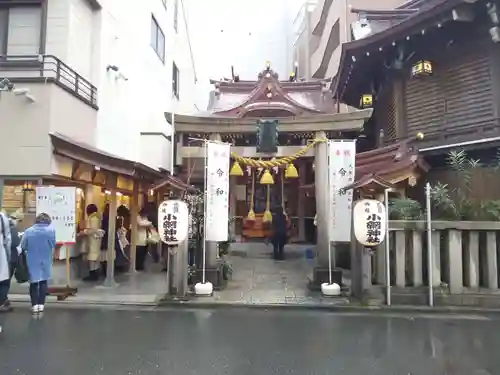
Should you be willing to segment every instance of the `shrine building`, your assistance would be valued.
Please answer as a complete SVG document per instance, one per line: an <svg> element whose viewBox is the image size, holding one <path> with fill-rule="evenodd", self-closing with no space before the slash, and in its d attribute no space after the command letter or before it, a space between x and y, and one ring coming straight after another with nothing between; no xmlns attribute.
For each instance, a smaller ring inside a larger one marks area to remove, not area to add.
<svg viewBox="0 0 500 375"><path fill-rule="evenodd" d="M372 109L368 108L339 113L337 104L332 97L328 81L295 81L295 72L281 81L268 62L265 67L255 80L241 80L238 76L211 82L215 88L211 93L207 112L192 116L166 113L167 122L174 124L176 136L176 162L180 176L185 181L203 190L204 178L203 172L205 152L202 139L208 139L232 143L232 152L230 190L230 234L235 241L252 241L265 239L269 233L270 209L282 205L291 223L291 243L316 243L320 266L328 268L328 233L326 211L328 199L328 174L327 139L356 139L356 182L379 179L401 187L421 175L422 165L405 143L394 144L388 147L376 149L376 140L366 125L372 114ZM208 267L215 263L215 251L209 247L207 257Z"/></svg>

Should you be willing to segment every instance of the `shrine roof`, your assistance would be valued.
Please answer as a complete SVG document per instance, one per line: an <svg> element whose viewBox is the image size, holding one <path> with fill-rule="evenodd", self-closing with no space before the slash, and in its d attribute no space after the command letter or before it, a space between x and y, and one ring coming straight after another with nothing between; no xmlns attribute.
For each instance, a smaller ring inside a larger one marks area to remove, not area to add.
<svg viewBox="0 0 500 375"><path fill-rule="evenodd" d="M374 11L359 9L355 9L355 13L366 14L367 19L374 19L379 21L374 22L374 32L365 37L342 45L342 49L338 73L332 81L332 90L334 97L339 98L345 102L344 94L353 81L366 79L366 68L368 64L383 64L385 54L396 49L401 44L414 35L423 35L422 30L430 26L438 27L442 23L452 20L452 9L465 2L462 0L422 0L412 2L404 8L400 8L389 11ZM354 103L346 103L351 105Z"/></svg>
<svg viewBox="0 0 500 375"><path fill-rule="evenodd" d="M298 81L294 82L279 80L277 73L268 66L258 75L258 79L254 81L248 80L235 80L231 79L211 80L211 83L215 86L215 90L211 92L208 108L208 112L216 116L233 117L237 118L248 117L258 118L262 117L262 111L277 111L285 116L304 116L316 114L336 113L336 106L331 94L328 80L304 81Z"/></svg>
<svg viewBox="0 0 500 375"><path fill-rule="evenodd" d="M371 117L373 110L372 108L343 113L336 113L318 114L299 117L273 117L279 121L279 128L284 131L294 132L295 131L306 131L310 132L319 131L353 131L362 130L364 122ZM175 131L180 132L210 133L214 132L221 133L255 133L256 125L256 119L249 117L242 118L216 115L212 114L206 115L183 115L175 114L173 117L171 112L166 112L165 117L168 123L174 123Z"/></svg>
<svg viewBox="0 0 500 375"><path fill-rule="evenodd" d="M418 176L429 170L429 166L425 161L422 156L419 155L418 150L410 147L408 141L405 141L373 150L360 153L356 155L355 181L353 186L363 186L375 182L382 186L390 187L407 179L412 176ZM303 189L314 190L314 184L302 186Z"/></svg>

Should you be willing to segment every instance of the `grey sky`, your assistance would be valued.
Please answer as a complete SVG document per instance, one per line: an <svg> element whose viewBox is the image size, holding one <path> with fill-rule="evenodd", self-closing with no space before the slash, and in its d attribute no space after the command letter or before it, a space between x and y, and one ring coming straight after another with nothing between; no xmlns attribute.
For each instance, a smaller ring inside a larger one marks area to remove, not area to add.
<svg viewBox="0 0 500 375"><path fill-rule="evenodd" d="M244 79L255 79L258 72L264 68L266 60L271 61L272 66L282 77L287 76L292 67L289 47L293 19L304 0L184 0L188 10L188 18L196 67L199 80L198 95L197 101L201 110L205 108L210 87L208 80L212 78L219 79L223 77L230 77L230 68L233 64L236 72Z"/></svg>

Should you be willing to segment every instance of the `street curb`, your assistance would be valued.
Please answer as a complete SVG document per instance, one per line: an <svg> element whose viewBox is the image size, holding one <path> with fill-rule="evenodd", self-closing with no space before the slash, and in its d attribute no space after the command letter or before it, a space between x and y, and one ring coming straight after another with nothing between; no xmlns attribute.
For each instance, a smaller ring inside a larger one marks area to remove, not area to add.
<svg viewBox="0 0 500 375"><path fill-rule="evenodd" d="M315 311L336 312L340 313L345 312L355 312L369 314L413 313L426 314L500 314L500 309L489 309L469 307L447 306L430 307L424 306L408 306L404 305L394 306L373 306L352 304L346 305L298 304L256 304L240 303L218 302L206 302L176 301L164 301L159 301L158 308L198 309L248 309L304 311L304 310Z"/></svg>

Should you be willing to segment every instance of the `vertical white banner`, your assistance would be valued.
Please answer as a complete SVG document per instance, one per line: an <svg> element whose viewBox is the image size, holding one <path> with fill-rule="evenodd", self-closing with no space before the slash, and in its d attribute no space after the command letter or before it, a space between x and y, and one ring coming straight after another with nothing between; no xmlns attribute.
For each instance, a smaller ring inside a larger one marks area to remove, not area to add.
<svg viewBox="0 0 500 375"><path fill-rule="evenodd" d="M352 210L353 190L344 190L344 188L354 182L355 172L356 142L351 140L331 140L329 143L329 184L329 229L330 241L337 242L351 242Z"/></svg>
<svg viewBox="0 0 500 375"><path fill-rule="evenodd" d="M228 240L229 220L229 176L230 154L230 144L225 144L212 142L208 142L206 146L207 148L207 160L206 203L206 217L205 240L219 242Z"/></svg>

